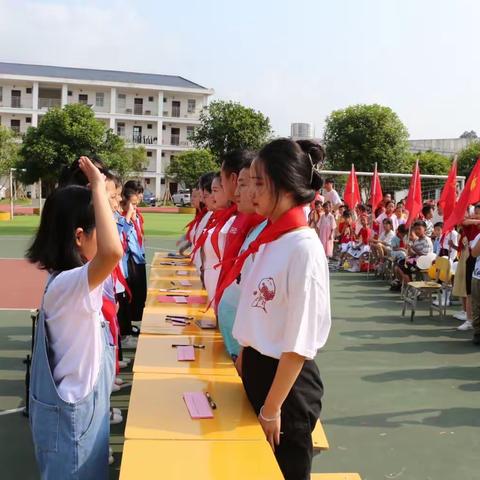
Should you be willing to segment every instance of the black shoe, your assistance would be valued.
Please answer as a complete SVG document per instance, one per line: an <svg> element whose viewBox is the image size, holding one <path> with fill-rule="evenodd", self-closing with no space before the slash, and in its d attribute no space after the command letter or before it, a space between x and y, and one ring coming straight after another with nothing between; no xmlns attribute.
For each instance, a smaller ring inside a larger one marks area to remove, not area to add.
<svg viewBox="0 0 480 480"><path fill-rule="evenodd" d="M478 345L480 345L480 334L475 334L473 337L473 341L472 339L473 344Z"/></svg>

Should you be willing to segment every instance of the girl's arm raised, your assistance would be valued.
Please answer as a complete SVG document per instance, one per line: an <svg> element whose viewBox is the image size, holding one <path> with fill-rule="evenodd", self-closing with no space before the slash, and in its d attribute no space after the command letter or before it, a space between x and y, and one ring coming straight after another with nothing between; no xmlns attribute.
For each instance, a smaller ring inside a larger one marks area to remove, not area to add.
<svg viewBox="0 0 480 480"><path fill-rule="evenodd" d="M92 290L100 285L111 273L123 255L123 249L119 237L117 229L108 200L106 192L105 178L87 157L81 157L79 161L80 168L86 176L90 184L95 214L97 250L96 254L89 264L88 273L89 288Z"/></svg>

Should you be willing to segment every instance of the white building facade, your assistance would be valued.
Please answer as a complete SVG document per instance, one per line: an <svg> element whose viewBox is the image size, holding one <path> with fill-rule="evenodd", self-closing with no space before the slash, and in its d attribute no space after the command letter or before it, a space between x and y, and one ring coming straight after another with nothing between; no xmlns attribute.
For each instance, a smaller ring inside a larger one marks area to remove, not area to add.
<svg viewBox="0 0 480 480"><path fill-rule="evenodd" d="M142 174L145 186L159 198L163 196L165 188L165 171L173 156L192 147L189 137L199 123L199 114L208 103L208 99L214 92L182 77L176 76L75 68L5 63L0 62L0 124L10 128L19 134L25 133L29 126L37 126L43 115L52 107L60 107L74 103L82 103L90 106L95 113L96 118L102 121L117 134L124 138L128 147L143 145L146 149L149 162Z"/></svg>

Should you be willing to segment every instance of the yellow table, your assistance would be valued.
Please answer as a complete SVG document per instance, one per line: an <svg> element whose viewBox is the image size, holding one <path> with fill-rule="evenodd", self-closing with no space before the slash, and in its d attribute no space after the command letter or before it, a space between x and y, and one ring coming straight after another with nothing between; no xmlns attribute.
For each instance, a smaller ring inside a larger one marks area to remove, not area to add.
<svg viewBox="0 0 480 480"><path fill-rule="evenodd" d="M156 480L163 478L170 480L204 480L283 480L282 475L269 446L266 441L245 441L227 442L205 441L178 441L174 442L154 440L147 441L137 440L127 440L124 446L120 476L120 480Z"/></svg>
<svg viewBox="0 0 480 480"><path fill-rule="evenodd" d="M179 283L175 281L176 285L171 285L170 280L162 279L151 279L148 284L149 285L148 292L152 294L158 293L159 294L166 294L164 293L174 294L177 292L183 293L187 293L191 295L201 295L206 296L207 292L202 286L200 281L191 281L192 285L188 286L183 286ZM172 290L168 292L162 292L159 290Z"/></svg>
<svg viewBox="0 0 480 480"><path fill-rule="evenodd" d="M188 264L192 263L190 257L177 258L171 257L168 256L169 252L155 252L153 257L152 264L156 262L171 261L178 263L182 262Z"/></svg>
<svg viewBox="0 0 480 480"><path fill-rule="evenodd" d="M178 294L176 292L167 292L153 291L149 289L146 301L145 306L155 311L158 308L162 309L164 305L165 306L174 311L171 311L169 313L177 312L177 308L188 306L195 308L201 308L204 312L208 304L208 300L207 296L200 295L201 298L195 300L195 303L176 303L174 302L170 303L159 301L158 298L160 296L173 296ZM183 296L179 293L178 296Z"/></svg>
<svg viewBox="0 0 480 480"><path fill-rule="evenodd" d="M264 440L264 433L246 396L240 378L233 376L201 376L136 373L134 377L125 432L125 439L164 440ZM213 419L191 419L182 395L192 391L208 392L217 405ZM186 450L183 454L189 456Z"/></svg>
<svg viewBox="0 0 480 480"><path fill-rule="evenodd" d="M145 335L141 334L139 338L133 369L133 373L157 373L203 375L224 375L237 376L237 372L230 357L227 353L222 339L218 337L206 336L171 336ZM172 344L201 344L206 345L204 349L195 348L195 361L177 361L177 349L172 347Z"/></svg>
<svg viewBox="0 0 480 480"><path fill-rule="evenodd" d="M169 305L163 304L154 308L145 309L140 328L142 334L159 335L189 335L220 336L218 329L202 329L195 324L195 320L203 319L216 322L215 315L211 309L204 313L204 308L191 306L179 305L172 309ZM183 326L175 326L165 320L167 314L172 314L193 316L194 320L189 325Z"/></svg>

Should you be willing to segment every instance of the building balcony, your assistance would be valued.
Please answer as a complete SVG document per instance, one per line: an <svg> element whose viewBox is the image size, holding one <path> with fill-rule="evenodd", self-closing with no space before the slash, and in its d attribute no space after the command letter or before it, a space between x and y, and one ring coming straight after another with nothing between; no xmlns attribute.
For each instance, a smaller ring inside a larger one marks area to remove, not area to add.
<svg viewBox="0 0 480 480"><path fill-rule="evenodd" d="M166 147L171 147L175 148L184 149L193 148L193 144L191 141L185 140L180 140L180 135L176 134L171 134L173 135L163 137L162 145Z"/></svg>
<svg viewBox="0 0 480 480"><path fill-rule="evenodd" d="M133 109L131 108L117 108L115 114L124 115L148 116L155 116L156 112L152 111L151 109L147 109L143 108L143 106L136 105Z"/></svg>
<svg viewBox="0 0 480 480"><path fill-rule="evenodd" d="M157 137L156 136L146 135L131 135L129 136L121 134L119 136L123 138L127 144L153 145L157 145L158 141Z"/></svg>
<svg viewBox="0 0 480 480"><path fill-rule="evenodd" d="M47 109L57 107L61 107L61 99L59 98L49 98L39 97L38 100L38 108L41 109L45 108Z"/></svg>

